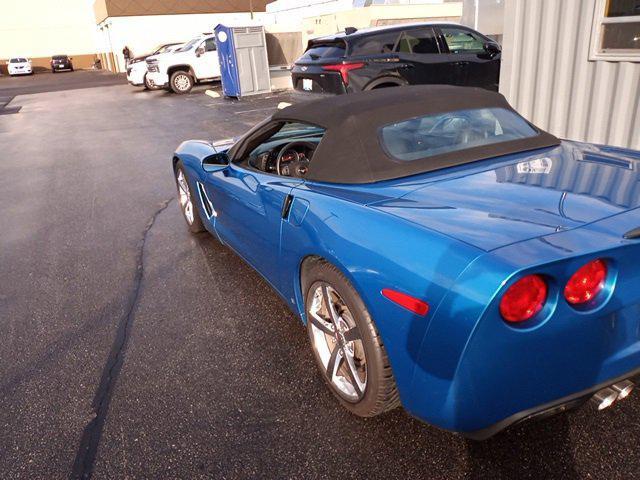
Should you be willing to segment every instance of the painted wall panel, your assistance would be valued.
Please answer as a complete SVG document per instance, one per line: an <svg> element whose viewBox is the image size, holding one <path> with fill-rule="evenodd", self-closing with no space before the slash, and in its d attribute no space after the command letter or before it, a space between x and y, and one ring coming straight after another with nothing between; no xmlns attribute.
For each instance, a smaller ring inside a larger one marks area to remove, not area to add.
<svg viewBox="0 0 640 480"><path fill-rule="evenodd" d="M619 61L589 60L592 30L597 0L506 0L500 90L517 110L535 124L562 138L608 144L640 149L640 62Z"/></svg>

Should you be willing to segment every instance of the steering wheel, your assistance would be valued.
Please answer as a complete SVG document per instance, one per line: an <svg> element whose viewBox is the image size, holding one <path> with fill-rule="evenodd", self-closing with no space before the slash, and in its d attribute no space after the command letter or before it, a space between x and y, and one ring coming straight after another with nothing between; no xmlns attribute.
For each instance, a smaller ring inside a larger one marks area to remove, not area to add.
<svg viewBox="0 0 640 480"><path fill-rule="evenodd" d="M458 115L454 116L448 116L443 118L436 122L429 130L430 134L450 132L459 131L466 128L470 125L469 119L463 115Z"/></svg>
<svg viewBox="0 0 640 480"><path fill-rule="evenodd" d="M284 145L279 152L276 161L276 171L278 175L299 178L304 178L307 172L310 161L307 157L301 156L294 147L299 146L305 147L311 150L315 149L316 145L315 143L306 141L294 141ZM295 154L294 159L287 161L284 165L282 160L286 153L291 152Z"/></svg>

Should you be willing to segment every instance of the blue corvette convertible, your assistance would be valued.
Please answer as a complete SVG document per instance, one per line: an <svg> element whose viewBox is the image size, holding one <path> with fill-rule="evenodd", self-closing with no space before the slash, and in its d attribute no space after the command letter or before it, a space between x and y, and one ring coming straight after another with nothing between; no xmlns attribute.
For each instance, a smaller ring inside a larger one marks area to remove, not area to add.
<svg viewBox="0 0 640 480"><path fill-rule="evenodd" d="M602 409L629 395L640 369L640 151L558 140L520 117L500 94L477 89L446 86L417 86L380 90L296 104L278 111L234 142L186 141L174 152L173 165L181 208L191 232L209 231L263 275L307 327L312 351L326 384L344 407L359 416L374 416L400 405L420 420L481 440L518 421L560 412L593 398Z"/></svg>

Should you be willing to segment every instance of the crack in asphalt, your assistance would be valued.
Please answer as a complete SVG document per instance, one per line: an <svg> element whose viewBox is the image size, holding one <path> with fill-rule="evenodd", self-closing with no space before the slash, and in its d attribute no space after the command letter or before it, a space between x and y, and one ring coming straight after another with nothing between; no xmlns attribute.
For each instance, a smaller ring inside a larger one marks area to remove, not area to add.
<svg viewBox="0 0 640 480"><path fill-rule="evenodd" d="M128 298L126 313L119 321L117 332L101 376L100 382L92 403L94 417L84 428L69 479L89 479L92 475L98 449L114 388L124 362L124 355L128 342L134 318L142 283L144 271L144 250L148 235L157 218L168 206L173 199L171 198L161 203L159 208L155 211L147 225L138 244L137 264L133 288Z"/></svg>

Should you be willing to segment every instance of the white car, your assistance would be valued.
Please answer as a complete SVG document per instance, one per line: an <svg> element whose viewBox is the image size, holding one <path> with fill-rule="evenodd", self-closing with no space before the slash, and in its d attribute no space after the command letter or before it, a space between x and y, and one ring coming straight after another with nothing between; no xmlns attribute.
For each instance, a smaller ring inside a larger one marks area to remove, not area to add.
<svg viewBox="0 0 640 480"><path fill-rule="evenodd" d="M130 84L137 87L142 86L146 89L152 88L146 80L147 68L146 59L150 56L170 52L180 47L183 43L172 43L168 44L164 44L157 47L149 54L136 57L130 60L127 67L127 79Z"/></svg>
<svg viewBox="0 0 640 480"><path fill-rule="evenodd" d="M162 88L169 88L179 94L188 93L196 83L218 79L221 75L214 34L203 34L191 40L173 52L150 56L146 60L148 72L147 81L155 87Z"/></svg>
<svg viewBox="0 0 640 480"><path fill-rule="evenodd" d="M32 68L31 61L25 57L15 57L10 59L7 63L8 67L8 72L10 76L25 74L33 74Z"/></svg>

